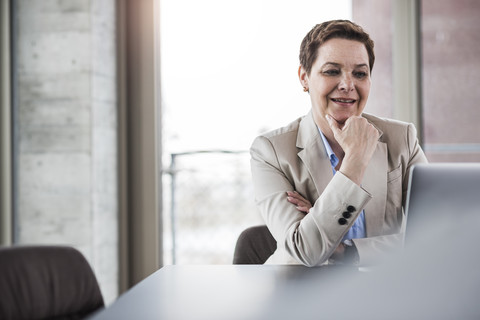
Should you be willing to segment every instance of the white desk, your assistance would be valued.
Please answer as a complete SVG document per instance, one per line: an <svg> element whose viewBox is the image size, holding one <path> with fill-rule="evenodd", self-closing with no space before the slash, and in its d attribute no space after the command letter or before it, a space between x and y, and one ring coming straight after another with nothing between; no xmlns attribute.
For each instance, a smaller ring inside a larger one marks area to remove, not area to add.
<svg viewBox="0 0 480 320"><path fill-rule="evenodd" d="M232 265L210 265L208 266L166 266L139 283L110 306L92 318L96 320L105 319L173 319L177 320L198 319L218 320L241 319L301 319L307 316L317 316L317 302L314 307L301 311L297 307L312 300L313 295L320 296L321 292L343 271L351 275L359 272L354 268L338 268L327 267L309 268L302 266ZM304 317L298 317L299 311Z"/></svg>
<svg viewBox="0 0 480 320"><path fill-rule="evenodd" d="M166 266L138 284L105 309L94 315L91 319L124 319L225 320L268 319L282 320L317 319L480 319L480 272L477 265L446 264L433 268L428 264L417 266L409 260L367 272L361 272L353 268L325 267L309 268L301 266L237 265L181 266ZM430 260L438 266L438 260Z"/></svg>

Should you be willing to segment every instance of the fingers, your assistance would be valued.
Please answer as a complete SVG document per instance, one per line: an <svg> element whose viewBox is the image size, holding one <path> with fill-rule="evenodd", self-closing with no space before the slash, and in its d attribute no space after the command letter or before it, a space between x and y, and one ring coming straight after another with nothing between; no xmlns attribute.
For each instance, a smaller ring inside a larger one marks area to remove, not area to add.
<svg viewBox="0 0 480 320"><path fill-rule="evenodd" d="M311 203L307 200L296 191L287 191L287 194L288 198L289 198L296 203L298 202L298 203L302 202L303 203Z"/></svg>
<svg viewBox="0 0 480 320"><path fill-rule="evenodd" d="M331 129L335 136L339 131L341 131L340 127L339 127L337 122L331 116L327 114L325 117Z"/></svg>
<svg viewBox="0 0 480 320"><path fill-rule="evenodd" d="M312 206L310 202L301 196L298 192L294 191L292 192L288 191L287 194L287 201L288 201L296 206L297 210L302 211L300 212L308 213L309 211Z"/></svg>
<svg viewBox="0 0 480 320"><path fill-rule="evenodd" d="M326 118L331 128L335 138L346 154L351 149L363 150L367 147L371 146L375 147L379 136L378 130L364 118L360 116L353 116L348 118L341 129L340 126L330 115L326 115Z"/></svg>

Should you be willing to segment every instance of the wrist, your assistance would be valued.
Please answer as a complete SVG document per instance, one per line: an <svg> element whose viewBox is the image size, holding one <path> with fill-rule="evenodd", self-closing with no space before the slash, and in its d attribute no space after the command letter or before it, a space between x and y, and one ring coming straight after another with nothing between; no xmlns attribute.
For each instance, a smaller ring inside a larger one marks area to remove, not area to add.
<svg viewBox="0 0 480 320"><path fill-rule="evenodd" d="M362 185L361 184L366 167L367 166L361 165L359 165L359 162L349 158L346 156L342 162L342 164L339 170L339 171L352 181L358 185Z"/></svg>

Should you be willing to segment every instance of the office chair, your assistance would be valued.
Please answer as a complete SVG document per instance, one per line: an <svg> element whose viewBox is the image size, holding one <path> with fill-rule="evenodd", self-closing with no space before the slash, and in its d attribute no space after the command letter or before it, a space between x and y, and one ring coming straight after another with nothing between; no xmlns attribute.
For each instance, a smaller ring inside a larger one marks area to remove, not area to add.
<svg viewBox="0 0 480 320"><path fill-rule="evenodd" d="M260 225L247 228L238 237L234 252L233 264L264 264L267 259L274 253L277 247L276 241L266 225Z"/></svg>
<svg viewBox="0 0 480 320"><path fill-rule="evenodd" d="M14 246L10 247L0 247L0 319L81 319L104 306L103 298L98 284L92 269L87 261L79 251L71 247L55 246Z"/></svg>

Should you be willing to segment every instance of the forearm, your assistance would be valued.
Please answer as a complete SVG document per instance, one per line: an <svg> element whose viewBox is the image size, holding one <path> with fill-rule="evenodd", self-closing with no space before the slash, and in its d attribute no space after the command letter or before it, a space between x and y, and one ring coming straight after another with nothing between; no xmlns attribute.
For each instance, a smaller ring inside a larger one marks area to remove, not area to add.
<svg viewBox="0 0 480 320"><path fill-rule="evenodd" d="M278 246L282 246L286 251L300 263L309 266L319 265L328 260L339 244L344 235L354 222L357 216L371 197L368 193L339 172L332 180L306 216L298 211L294 205L286 201L286 194L265 195L264 199L259 199L258 204L267 225L276 239ZM355 208L350 218L345 219L343 215L349 205Z"/></svg>

